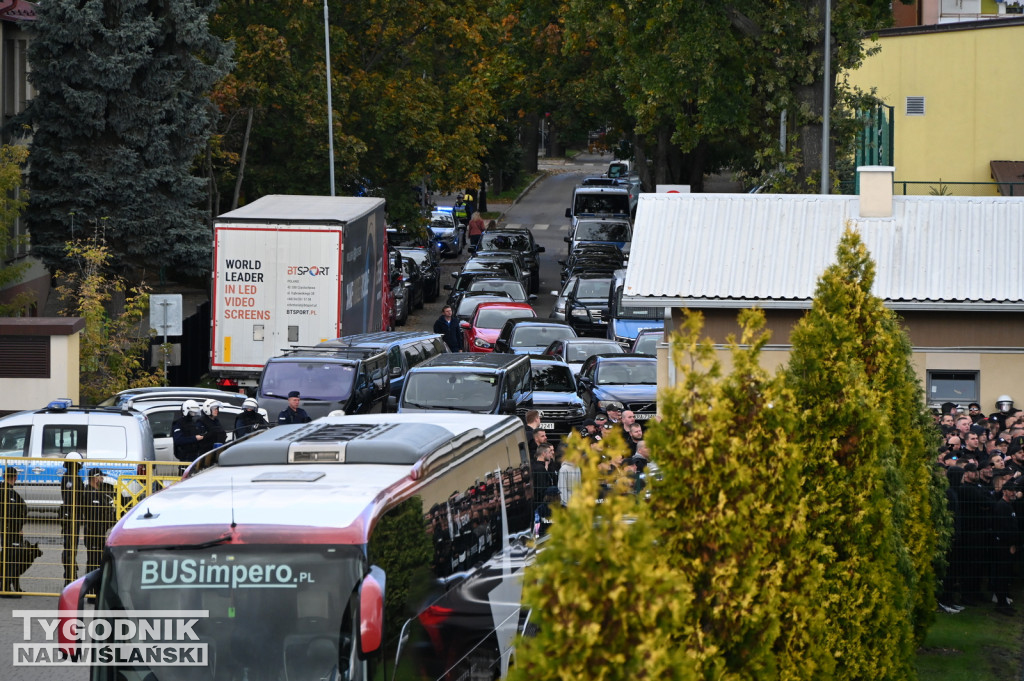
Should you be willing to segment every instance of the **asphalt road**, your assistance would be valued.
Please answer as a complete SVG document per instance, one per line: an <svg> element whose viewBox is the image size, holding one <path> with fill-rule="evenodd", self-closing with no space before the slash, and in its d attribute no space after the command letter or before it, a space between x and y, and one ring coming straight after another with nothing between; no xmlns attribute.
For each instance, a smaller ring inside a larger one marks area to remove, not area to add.
<svg viewBox="0 0 1024 681"><path fill-rule="evenodd" d="M561 161L541 162L541 168L548 173L513 204L488 203L492 211L504 211L499 223L527 226L532 230L536 241L547 249L541 256L541 282L538 299L535 306L539 316L547 317L551 310L559 283L559 259L565 259L567 244L562 240L567 234L569 222L563 215L570 200L573 186L585 175L602 173L611 159L610 155L583 155L568 165ZM3 681L87 681L88 669L80 667L50 667L14 666L13 645L23 641L23 620L14 616L15 611L31 610L46 611L57 609L57 599L51 596L24 596L19 599L0 600L4 612L0 619L0 676ZM22 588L29 591L50 592L59 590L63 584L60 557L61 546L58 527L54 521L33 520L26 529L26 534L32 541L38 541L43 553L23 580ZM429 330L440 313L444 300L443 294L438 300L411 314L404 330ZM443 282L452 282L450 273L458 271L468 254L464 253L462 257L443 261Z"/></svg>

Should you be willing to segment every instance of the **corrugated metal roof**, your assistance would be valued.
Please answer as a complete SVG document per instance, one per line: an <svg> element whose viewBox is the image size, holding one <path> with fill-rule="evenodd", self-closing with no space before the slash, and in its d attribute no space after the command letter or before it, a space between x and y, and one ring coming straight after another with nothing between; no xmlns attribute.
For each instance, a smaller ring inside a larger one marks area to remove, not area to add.
<svg viewBox="0 0 1024 681"><path fill-rule="evenodd" d="M266 195L242 207L220 215L217 219L305 221L349 221L357 219L375 210L384 204L384 200L376 197L356 197L296 195Z"/></svg>
<svg viewBox="0 0 1024 681"><path fill-rule="evenodd" d="M687 305L706 303L728 306L759 304L806 307L824 270L836 261L836 249L846 223L858 231L877 266L873 293L898 308L922 308L991 303L1016 304L1024 302L1024 200L998 197L894 196L892 218L860 218L857 196L744 194L647 194L640 196L624 289L626 299L638 304Z"/></svg>

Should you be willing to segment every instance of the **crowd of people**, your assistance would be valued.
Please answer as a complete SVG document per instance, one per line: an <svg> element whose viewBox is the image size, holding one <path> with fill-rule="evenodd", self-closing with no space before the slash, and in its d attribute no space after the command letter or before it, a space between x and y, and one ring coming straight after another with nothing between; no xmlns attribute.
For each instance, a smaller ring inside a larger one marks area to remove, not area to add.
<svg viewBox="0 0 1024 681"><path fill-rule="evenodd" d="M940 609L953 615L967 606L993 602L997 612L1009 615L1015 614L1010 589L1021 551L1024 511L1024 412L1015 408L1010 396L1001 396L997 402L997 411L986 416L978 403L969 403L966 412L954 403L943 403L935 422L942 434L942 442L936 460L937 470L944 473L948 481L946 501L953 520L953 536L947 556L948 565L939 596Z"/></svg>
<svg viewBox="0 0 1024 681"><path fill-rule="evenodd" d="M623 492L635 494L645 491L647 476L657 472L657 466L650 461L648 448L644 441L644 428L633 412L625 409L621 403L609 402L591 418L585 419L578 433L593 454L598 457L598 469L611 480L618 472L626 482ZM541 412L531 409L524 416L526 438L531 456L531 472L535 503L534 523L537 536L545 534L551 522L551 508L556 505L566 505L581 483L581 469L564 457L566 442L560 442L557 447L549 441L547 432L540 428ZM617 437L626 445L627 452L605 447L606 440ZM610 484L603 485L602 494L610 493Z"/></svg>

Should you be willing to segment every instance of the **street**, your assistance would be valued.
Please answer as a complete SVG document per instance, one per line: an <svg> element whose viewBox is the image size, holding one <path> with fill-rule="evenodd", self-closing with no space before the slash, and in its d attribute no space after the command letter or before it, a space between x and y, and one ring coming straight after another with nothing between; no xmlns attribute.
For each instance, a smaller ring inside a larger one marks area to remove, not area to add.
<svg viewBox="0 0 1024 681"><path fill-rule="evenodd" d="M564 259L567 247L563 239L568 233L568 220L563 216L574 186L583 175L603 173L611 159L611 155L583 154L573 163L563 163L560 158L550 162L541 159L541 169L548 172L512 205L492 202L491 211L504 211L498 223L529 227L533 232L536 242L546 249L541 256L541 283L535 308L540 317L547 317L551 310L559 283L559 259ZM13 646L23 641L22 620L14 616L15 611L31 610L36 611L56 610L57 602L53 596L26 596L3 600L4 616L0 618L0 638L5 644L0 647L0 668L4 681L83 681L88 678L88 669L81 667L55 667L13 666ZM38 541L43 554L33 565L22 579L22 588L27 591L50 592L59 590L63 584L59 527L53 519L34 519L27 524L25 534L31 541ZM403 330L429 330L440 313L446 296L442 294L438 300L411 314ZM469 254L464 252L461 258L442 261L442 284L453 281L450 274L458 271ZM84 561L84 548L80 560Z"/></svg>

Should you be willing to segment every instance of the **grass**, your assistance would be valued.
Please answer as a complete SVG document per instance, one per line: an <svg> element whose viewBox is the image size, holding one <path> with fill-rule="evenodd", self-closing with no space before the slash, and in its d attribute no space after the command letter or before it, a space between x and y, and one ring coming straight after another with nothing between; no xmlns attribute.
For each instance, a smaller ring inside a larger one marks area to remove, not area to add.
<svg viewBox="0 0 1024 681"><path fill-rule="evenodd" d="M1021 648L1024 621L1020 614L1009 617L996 613L992 604L969 607L957 615L939 613L926 638L924 645L918 650L917 661L918 679L931 681L1007 681L1019 679L1024 659Z"/></svg>

